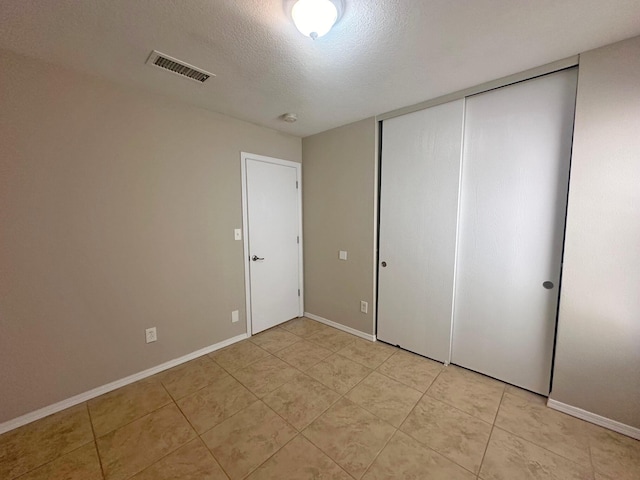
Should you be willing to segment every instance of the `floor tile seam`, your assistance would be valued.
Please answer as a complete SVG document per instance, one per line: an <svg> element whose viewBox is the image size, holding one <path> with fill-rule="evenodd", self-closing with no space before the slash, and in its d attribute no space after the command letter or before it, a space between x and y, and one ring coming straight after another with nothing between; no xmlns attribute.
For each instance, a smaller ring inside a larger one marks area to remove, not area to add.
<svg viewBox="0 0 640 480"><path fill-rule="evenodd" d="M350 358L341 353L340 352L344 349L342 349L334 353L341 356L341 357L351 361L365 367L375 371L378 368L383 364L387 360L385 360L378 365L374 367L372 367L352 358ZM389 356L387 359L390 358Z"/></svg>
<svg viewBox="0 0 640 480"><path fill-rule="evenodd" d="M433 377L433 378L429 384L426 388L424 392L418 390L413 386L397 378L395 378L390 375L383 372L379 370L391 357L388 359L380 365L373 371L375 371L387 377L397 381L402 384L414 389L418 391L422 394L426 393L431 386L439 375L442 369L436 373Z"/></svg>
<svg viewBox="0 0 640 480"><path fill-rule="evenodd" d="M199 436L197 432L193 427L180 408L174 401L173 403L177 406L178 410L183 417L187 422L195 435L196 436L188 440L167 452L142 469L130 475L122 480L128 480L139 474L163 460L178 450L194 440L199 439ZM106 479L106 474L102 476ZM99 451L98 455L100 459Z"/></svg>
<svg viewBox="0 0 640 480"><path fill-rule="evenodd" d="M202 439L202 435L198 435L199 440L200 440L214 460L219 466L222 471L227 478L227 479L231 479L231 477L229 473L224 467L214 453L209 447L206 442ZM211 427L214 428L216 427Z"/></svg>
<svg viewBox="0 0 640 480"><path fill-rule="evenodd" d="M407 387L419 393L421 399L425 392L427 391L423 392L408 384L402 381L380 371L376 368L377 369L374 369L372 373L374 372L387 378L391 380L399 383L406 387Z"/></svg>
<svg viewBox="0 0 640 480"><path fill-rule="evenodd" d="M331 352L325 357L324 357L316 362L312 365L309 366L307 370L311 369L312 368L316 365L330 357L335 352ZM305 371L300 369L300 368L292 364L285 359L276 355L275 356L286 363L292 367L297 369L298 370L303 373L305 373Z"/></svg>
<svg viewBox="0 0 640 480"><path fill-rule="evenodd" d="M196 432L197 435L201 437L205 435L218 426L236 416L243 412L255 404L259 402L265 403L261 399L254 395L256 397L255 400L248 405L231 415L225 418L220 422L205 430L201 433Z"/></svg>
<svg viewBox="0 0 640 480"><path fill-rule="evenodd" d="M87 401L86 403L87 413L89 417L89 422L92 430L94 445L96 451L96 455L98 459L100 469L103 480L105 477L105 473L104 468L102 463L102 459L98 449L97 441L97 437L93 423L89 406Z"/></svg>
<svg viewBox="0 0 640 480"><path fill-rule="evenodd" d="M493 423L490 423L483 419L478 417L473 414L463 410L456 406L451 404L443 399L437 398L431 395L426 391L423 396L428 396L429 398L444 404L454 409L459 412L471 417L476 420L480 421L488 425L493 426Z"/></svg>
<svg viewBox="0 0 640 480"><path fill-rule="evenodd" d="M175 402L169 395L169 401L158 407L148 411L143 414L116 427L102 434L98 435L96 433L96 441L103 438L108 435L120 429L130 425L135 422L172 404L175 404Z"/></svg>
<svg viewBox="0 0 640 480"><path fill-rule="evenodd" d="M543 450L548 453L561 458L577 466L585 469L589 469L589 466L581 464L572 459L566 457L532 441L519 435L509 431L495 424L495 429L496 429L513 436L521 440L531 444ZM596 470L591 465L591 471L593 474Z"/></svg>
<svg viewBox="0 0 640 480"><path fill-rule="evenodd" d="M213 361L224 370L231 375L232 373L230 370L218 362L217 362L215 358L211 356L215 353L222 351L223 349L217 351L206 354ZM241 368L237 369L238 371L246 368L256 363L261 360L267 357L263 357L255 360L245 365ZM263 351L270 356L275 356L261 347L257 345L250 341L251 336L245 341L249 341L253 346L258 348ZM224 348L228 348L234 345L237 345L238 343L232 345Z"/></svg>
<svg viewBox="0 0 640 480"><path fill-rule="evenodd" d="M176 397L172 396L170 392L167 391L173 402L177 404L178 402L203 390L208 387L212 386L216 381L221 379L222 378L218 378L195 390L194 391L180 397ZM225 370L224 371L225 375L227 375L233 378L234 378L230 373ZM165 389L166 391L166 386Z"/></svg>
<svg viewBox="0 0 640 480"><path fill-rule="evenodd" d="M294 435L287 441L279 447L270 455L264 461L260 463L252 469L242 477L243 480L247 478L273 457L298 436L301 433L294 428L296 434ZM230 478L232 476L226 475Z"/></svg>
<svg viewBox="0 0 640 480"><path fill-rule="evenodd" d="M367 466L363 474L360 478L364 478L365 474L366 475L382 452L387 446L391 440L396 434L399 430L397 427L394 427L394 431L384 443L384 444L380 449L374 456L374 457L371 461Z"/></svg>
<svg viewBox="0 0 640 480"><path fill-rule="evenodd" d="M505 387L502 394L499 404L498 408L496 411L496 415L492 424L491 425L491 430L488 438L485 447L482 458L479 465L477 475L479 476L481 470L484 463L491 439L495 428L496 428L495 421L497 417L498 412L503 401L506 389Z"/></svg>
<svg viewBox="0 0 640 480"><path fill-rule="evenodd" d="M23 472L17 476L13 477L10 477L6 480L19 480L26 475L33 472L38 469L46 466L56 461L65 456L75 452L85 447L91 443L93 443L97 453L97 446L95 443L95 436L93 441L88 441L77 447L69 451L59 455L52 459L44 462L35 467ZM104 479L104 474L102 471L102 467L100 459L98 452L97 455L100 463L101 471Z"/></svg>
<svg viewBox="0 0 640 480"><path fill-rule="evenodd" d="M276 353L280 352L285 349L297 343L304 340L300 337L296 336L297 340L285 346L273 351L270 351L256 343L255 343L251 340L251 336L248 340L250 341L256 346L266 351L272 355L276 357ZM294 336L296 335L292 334L290 334Z"/></svg>
<svg viewBox="0 0 640 480"><path fill-rule="evenodd" d="M352 478L356 480L361 479L364 475L357 477L353 475L349 472L331 455L326 451L319 445L314 442L313 439L309 438L304 432L310 428L311 424L304 428L299 434L301 435L308 441L317 448L333 462L337 465L343 470ZM390 438L394 435L397 430L394 426L394 431ZM377 454L376 457L377 459Z"/></svg>
<svg viewBox="0 0 640 480"><path fill-rule="evenodd" d="M477 477L479 475L480 467L479 465L478 469L478 473L474 472L467 467L460 464L455 459L451 458L447 455L437 450L433 447L427 444L415 437L410 433L406 431L402 430L402 424L401 427L397 429L402 433L408 436L415 441L421 446L433 452L449 461L468 472Z"/></svg>

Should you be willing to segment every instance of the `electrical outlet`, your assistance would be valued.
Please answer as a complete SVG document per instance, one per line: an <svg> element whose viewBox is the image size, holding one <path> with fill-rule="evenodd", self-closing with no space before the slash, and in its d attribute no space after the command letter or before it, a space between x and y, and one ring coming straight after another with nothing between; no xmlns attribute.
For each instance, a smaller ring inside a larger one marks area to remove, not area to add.
<svg viewBox="0 0 640 480"><path fill-rule="evenodd" d="M234 229L234 241L235 239L237 241L242 240L242 233L241 229Z"/></svg>
<svg viewBox="0 0 640 480"><path fill-rule="evenodd" d="M235 323L239 321L239 312L238 310L234 310L233 312L232 310L231 319L232 323Z"/></svg>
<svg viewBox="0 0 640 480"><path fill-rule="evenodd" d="M339 251L339 259L342 260L347 260L347 255L348 255L347 251Z"/></svg>
<svg viewBox="0 0 640 480"><path fill-rule="evenodd" d="M360 309L361 313L368 313L368 302L364 301L361 301L360 304Z"/></svg>
<svg viewBox="0 0 640 480"><path fill-rule="evenodd" d="M145 334L146 332L146 343L151 343L157 341L157 332L156 327L152 327L147 329L146 328Z"/></svg>

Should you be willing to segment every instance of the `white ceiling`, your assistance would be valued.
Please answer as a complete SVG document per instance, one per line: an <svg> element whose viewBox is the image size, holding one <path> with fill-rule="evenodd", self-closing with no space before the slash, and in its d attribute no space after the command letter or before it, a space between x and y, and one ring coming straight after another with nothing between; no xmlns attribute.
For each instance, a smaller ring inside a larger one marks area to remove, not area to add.
<svg viewBox="0 0 640 480"><path fill-rule="evenodd" d="M282 0L0 0L0 47L114 80L122 84L151 89L212 110L300 136L305 136L511 74L640 34L640 0L346 0L345 15L328 35L315 41L302 36L289 21ZM218 76L201 85L144 64L153 48L214 73ZM299 121L290 125L277 118L285 112L297 112Z"/></svg>

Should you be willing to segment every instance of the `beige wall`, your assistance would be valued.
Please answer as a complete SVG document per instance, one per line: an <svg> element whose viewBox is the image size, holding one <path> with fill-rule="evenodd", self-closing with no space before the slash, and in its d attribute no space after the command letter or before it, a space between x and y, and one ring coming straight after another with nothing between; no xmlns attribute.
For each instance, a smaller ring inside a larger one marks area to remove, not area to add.
<svg viewBox="0 0 640 480"><path fill-rule="evenodd" d="M0 422L4 421L245 332L242 242L233 241L233 229L241 227L240 150L300 162L301 139L181 104L160 96L132 90L0 51L0 325ZM158 327L158 343L144 344L144 329L151 325ZM231 310L241 310L242 322L230 324Z"/></svg>
<svg viewBox="0 0 640 480"><path fill-rule="evenodd" d="M563 275L552 399L559 401L640 429L640 36L630 40L581 54Z"/></svg>
<svg viewBox="0 0 640 480"><path fill-rule="evenodd" d="M305 138L302 142L303 154L303 214L304 236L305 292L305 311L369 334L373 334L373 295L375 199L376 137L376 122L373 117L365 120ZM369 302L369 310L367 314L360 313L360 300ZM340 249L348 251L348 259L342 262L338 257Z"/></svg>

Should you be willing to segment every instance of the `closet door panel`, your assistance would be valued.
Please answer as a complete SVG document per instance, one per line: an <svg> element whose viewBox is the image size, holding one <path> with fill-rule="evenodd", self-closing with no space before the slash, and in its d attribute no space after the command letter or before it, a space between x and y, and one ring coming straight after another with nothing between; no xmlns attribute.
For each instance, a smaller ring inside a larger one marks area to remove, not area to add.
<svg viewBox="0 0 640 480"><path fill-rule="evenodd" d="M380 226L378 321L377 337L381 340L440 361L448 362L450 353L451 324L459 177L460 168L464 99L383 121L382 139Z"/></svg>
<svg viewBox="0 0 640 480"><path fill-rule="evenodd" d="M572 69L541 77L467 98L466 105L463 163L452 362L542 394L548 394L549 388L559 286L577 78L577 69Z"/></svg>

